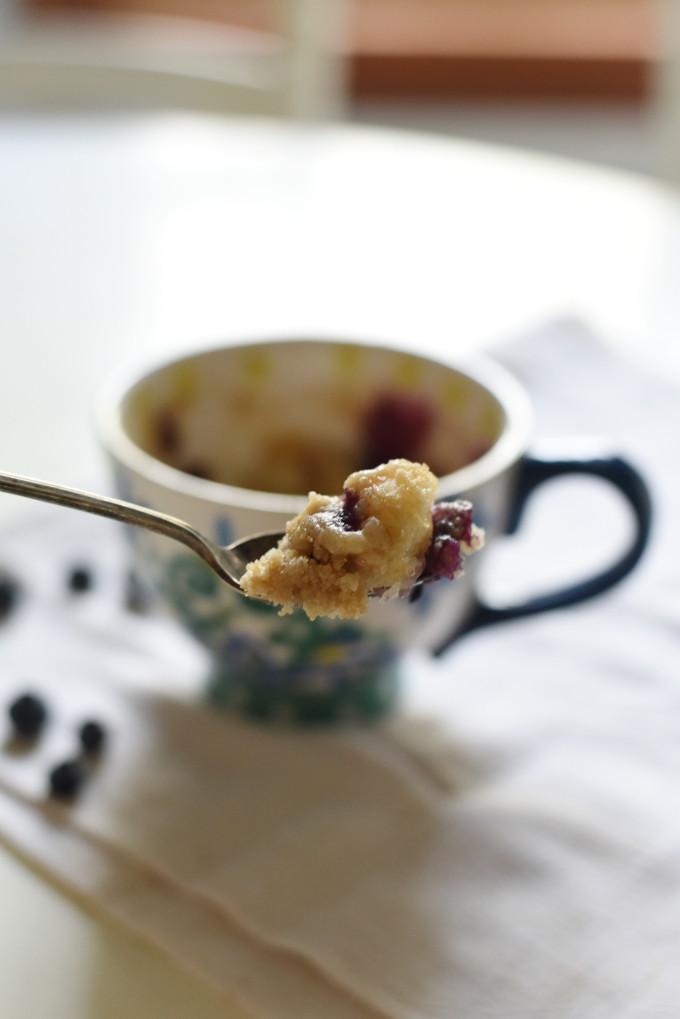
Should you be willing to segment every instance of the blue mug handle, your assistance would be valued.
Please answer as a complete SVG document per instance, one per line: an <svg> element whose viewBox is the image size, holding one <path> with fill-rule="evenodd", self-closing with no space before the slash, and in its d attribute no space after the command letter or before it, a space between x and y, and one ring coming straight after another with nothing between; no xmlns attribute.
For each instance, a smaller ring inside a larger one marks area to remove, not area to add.
<svg viewBox="0 0 680 1019"><path fill-rule="evenodd" d="M613 564L589 578L569 586L513 604L497 607L490 605L479 599L457 633L434 653L440 653L448 647L452 640L485 626L526 617L584 602L610 589L626 577L638 563L648 542L652 516L650 492L642 476L630 462L620 456L603 452L599 452L585 456L526 454L520 464L510 513L506 528L506 534L514 534L518 528L528 501L534 491L545 482L558 477L571 474L595 476L612 484L622 495L632 509L635 524L633 537L628 547Z"/></svg>

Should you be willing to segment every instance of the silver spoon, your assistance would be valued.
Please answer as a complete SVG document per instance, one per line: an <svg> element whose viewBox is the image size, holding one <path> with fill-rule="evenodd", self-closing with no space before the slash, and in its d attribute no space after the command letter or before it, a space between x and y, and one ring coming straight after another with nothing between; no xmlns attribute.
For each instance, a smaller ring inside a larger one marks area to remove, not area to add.
<svg viewBox="0 0 680 1019"><path fill-rule="evenodd" d="M217 575L233 588L240 591L240 581L248 564L276 545L283 536L282 532L262 533L241 539L227 546L219 546L200 533L186 522L172 516L121 500L22 476L0 472L0 490L46 502L61 505L148 529L183 543L200 556Z"/></svg>
<svg viewBox="0 0 680 1019"><path fill-rule="evenodd" d="M14 494L87 512L151 530L184 544L201 557L213 571L231 587L243 594L240 584L248 564L259 558L278 544L285 532L266 532L248 536L225 546L217 545L186 522L178 518L122 500L19 475L0 472L0 490ZM423 572L405 593L413 600L417 597L423 584L431 582L433 578L428 572ZM380 596L376 590L373 595Z"/></svg>

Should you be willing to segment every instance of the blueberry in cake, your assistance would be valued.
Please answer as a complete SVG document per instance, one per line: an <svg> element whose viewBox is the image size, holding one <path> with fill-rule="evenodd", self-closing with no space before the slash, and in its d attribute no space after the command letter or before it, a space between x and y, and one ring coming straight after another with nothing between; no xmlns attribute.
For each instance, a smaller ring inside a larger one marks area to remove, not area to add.
<svg viewBox="0 0 680 1019"><path fill-rule="evenodd" d="M367 610L369 596L391 598L406 595L424 572L432 579L454 579L463 573L463 558L483 545L483 531L472 522L472 505L463 501L433 504L438 480L426 465L401 458L350 475L346 480L342 496L327 496L312 492L304 509L287 524L286 532L278 546L248 565L241 583L243 593L281 606L280 614L287 614L300 605L312 620L318 616L358 617Z"/></svg>

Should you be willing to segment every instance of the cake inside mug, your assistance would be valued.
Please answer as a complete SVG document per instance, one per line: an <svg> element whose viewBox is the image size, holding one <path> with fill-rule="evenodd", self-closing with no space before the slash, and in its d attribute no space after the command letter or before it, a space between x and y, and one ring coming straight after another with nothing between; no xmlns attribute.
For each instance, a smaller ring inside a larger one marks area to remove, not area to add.
<svg viewBox="0 0 680 1019"><path fill-rule="evenodd" d="M462 500L433 503L438 480L426 464L400 458L348 475L341 495L329 496L311 492L306 507L288 523L279 545L248 566L240 584L244 594L279 605L282 616L300 606L312 620L320 615L354 619L367 611L369 597L393 598L406 595L424 573L432 580L457 578L463 574L465 557L483 546L484 532L472 520L472 504Z"/></svg>

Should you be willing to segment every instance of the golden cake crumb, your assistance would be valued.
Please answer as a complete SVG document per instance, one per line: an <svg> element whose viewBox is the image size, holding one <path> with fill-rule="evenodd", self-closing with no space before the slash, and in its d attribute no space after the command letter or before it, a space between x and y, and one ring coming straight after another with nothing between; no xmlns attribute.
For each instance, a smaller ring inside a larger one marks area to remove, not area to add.
<svg viewBox="0 0 680 1019"><path fill-rule="evenodd" d="M345 479L343 496L327 496L312 492L304 509L287 524L285 535L278 546L248 565L241 583L243 593L281 606L281 614L287 614L300 605L311 619L321 616L358 617L367 610L369 595L378 593L382 598L395 597L409 590L422 571L433 539L432 507L438 480L425 464L396 459L372 469L357 471Z"/></svg>

